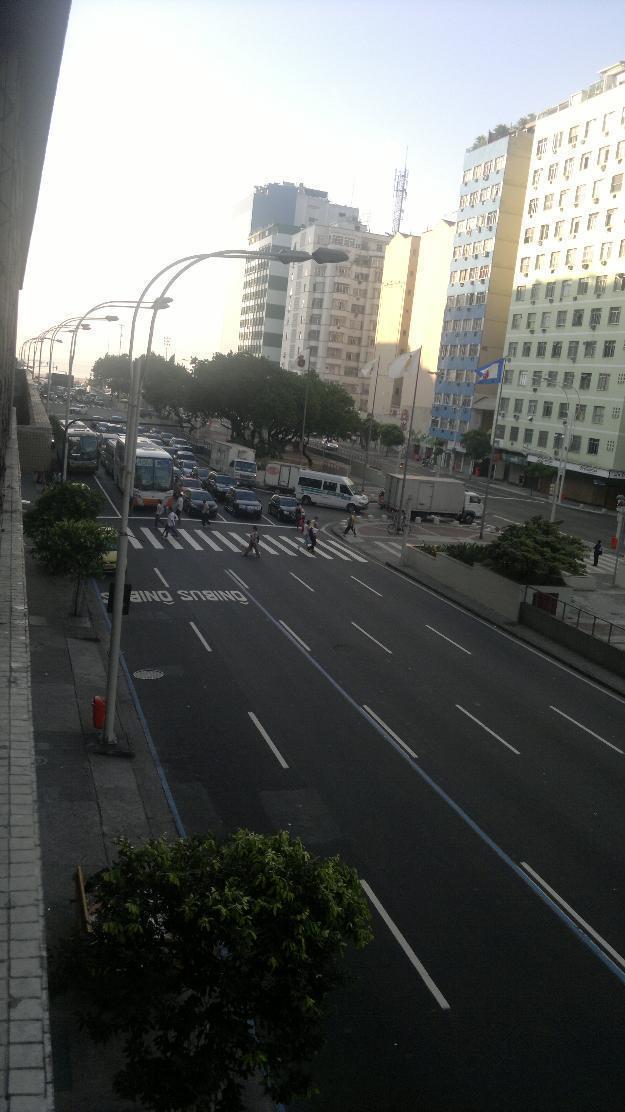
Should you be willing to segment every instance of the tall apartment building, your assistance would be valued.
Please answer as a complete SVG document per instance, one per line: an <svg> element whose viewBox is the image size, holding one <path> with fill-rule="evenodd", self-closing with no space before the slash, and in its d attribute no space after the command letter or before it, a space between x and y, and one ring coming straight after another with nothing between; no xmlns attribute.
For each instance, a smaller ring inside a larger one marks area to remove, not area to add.
<svg viewBox="0 0 625 1112"><path fill-rule="evenodd" d="M374 354L375 366L371 379L368 408L377 419L383 422L400 420L401 408L401 387L403 379L390 379L389 368L398 356L409 351L409 336L420 243L420 237L397 232L390 240L385 251L378 313L376 325Z"/></svg>
<svg viewBox="0 0 625 1112"><path fill-rule="evenodd" d="M468 152L465 157L438 363L438 374L429 433L447 442L446 463L462 466L463 454L460 438L470 427L476 368L503 355L506 329L532 144L531 130L524 129Z"/></svg>
<svg viewBox="0 0 625 1112"><path fill-rule="evenodd" d="M360 375L360 368L372 360L385 250L390 236L370 233L354 218L351 227L315 224L303 229L293 237L293 248L312 252L319 246L333 246L347 250L350 259L345 263L320 265L314 262L289 267L289 281L281 364L285 368L297 370L297 353L307 351L310 368L327 381L337 382L353 395L356 409L367 412L370 378Z"/></svg>
<svg viewBox="0 0 625 1112"><path fill-rule="evenodd" d="M623 187L625 170L625 62L600 71L600 81L540 114L537 120L507 332L507 361L496 428L496 442L510 479L518 478L524 465L535 460L566 469L565 494L588 503L613 506L618 492L625 491L625 210Z"/></svg>
<svg viewBox="0 0 625 1112"><path fill-rule="evenodd" d="M272 183L256 188L251 202L249 246L259 252L290 247L292 236L303 226L332 223L352 225L358 218L358 209L350 206L340 206L329 201L327 192L289 183ZM282 341L287 283L287 271L283 264L260 258L246 261L241 298L238 350L275 360L279 360Z"/></svg>

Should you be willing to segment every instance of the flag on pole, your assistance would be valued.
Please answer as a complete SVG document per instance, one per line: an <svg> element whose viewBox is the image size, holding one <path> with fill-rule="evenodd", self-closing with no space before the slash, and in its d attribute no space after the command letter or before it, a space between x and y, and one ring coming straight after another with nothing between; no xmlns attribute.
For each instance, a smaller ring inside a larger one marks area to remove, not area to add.
<svg viewBox="0 0 625 1112"><path fill-rule="evenodd" d="M360 367L359 373L360 377L365 377L365 378L370 376L376 363L376 359Z"/></svg>
<svg viewBox="0 0 625 1112"><path fill-rule="evenodd" d="M481 385L498 384L502 381L505 359L501 358L480 367L476 369L476 383Z"/></svg>
<svg viewBox="0 0 625 1112"><path fill-rule="evenodd" d="M417 349L400 355L390 364L388 371L388 378L395 379L416 370L418 366L421 349Z"/></svg>

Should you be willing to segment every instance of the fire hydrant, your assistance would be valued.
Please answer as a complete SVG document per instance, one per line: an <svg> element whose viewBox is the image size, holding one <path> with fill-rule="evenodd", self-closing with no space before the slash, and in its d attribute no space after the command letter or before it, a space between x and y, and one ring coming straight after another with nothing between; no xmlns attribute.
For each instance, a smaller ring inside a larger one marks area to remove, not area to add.
<svg viewBox="0 0 625 1112"><path fill-rule="evenodd" d="M104 727L106 715L106 698L101 696L95 696L92 701L92 712L93 724L96 729L101 729Z"/></svg>

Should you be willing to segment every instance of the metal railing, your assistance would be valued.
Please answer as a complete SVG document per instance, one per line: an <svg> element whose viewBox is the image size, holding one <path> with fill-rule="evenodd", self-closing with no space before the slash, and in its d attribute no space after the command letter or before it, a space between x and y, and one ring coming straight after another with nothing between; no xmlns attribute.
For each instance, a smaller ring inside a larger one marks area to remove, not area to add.
<svg viewBox="0 0 625 1112"><path fill-rule="evenodd" d="M560 600L557 592L540 591L529 586L525 590L524 601L537 608L545 611L555 618L620 650L625 651L625 628L602 617L577 606L573 603Z"/></svg>

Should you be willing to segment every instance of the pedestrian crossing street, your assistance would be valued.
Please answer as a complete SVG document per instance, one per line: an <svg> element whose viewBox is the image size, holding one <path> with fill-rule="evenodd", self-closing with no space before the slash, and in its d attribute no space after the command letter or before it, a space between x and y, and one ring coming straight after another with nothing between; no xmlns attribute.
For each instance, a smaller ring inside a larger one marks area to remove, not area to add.
<svg viewBox="0 0 625 1112"><path fill-rule="evenodd" d="M145 525L134 530L128 529L129 544L135 549L151 549L162 550L169 547L178 550L189 548L207 553L223 551L241 553L248 548L247 534L225 529L218 530L211 526L210 530L177 528L177 538L171 535L167 536ZM323 540L317 539L314 556L304 548L300 536L273 535L266 534L259 539L260 549L269 556L283 555L296 558L350 561L361 563L369 562L364 556L334 539L324 535Z"/></svg>
<svg viewBox="0 0 625 1112"><path fill-rule="evenodd" d="M596 568L593 563L593 556L592 549L585 554L585 560L587 572L595 574L614 574L615 556L613 552L602 554L599 558L599 562ZM618 558L620 563L621 557Z"/></svg>

